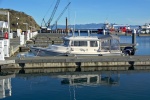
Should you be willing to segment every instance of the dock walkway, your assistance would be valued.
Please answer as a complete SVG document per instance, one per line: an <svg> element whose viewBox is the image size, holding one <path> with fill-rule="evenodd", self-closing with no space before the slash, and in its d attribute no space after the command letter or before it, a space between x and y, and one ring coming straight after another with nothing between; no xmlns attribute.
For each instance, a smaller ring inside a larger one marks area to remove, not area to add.
<svg viewBox="0 0 150 100"><path fill-rule="evenodd" d="M143 68L146 69L150 69L150 61L150 56L114 56L85 56L73 57L57 56L54 56L50 57L32 57L28 58L24 57L20 58L13 57L8 59L9 60L15 60L15 63L1 67L4 68L61 68L78 67L104 67L111 67L115 66L116 69L116 67L129 66L143 66ZM144 67L145 66L149 66L149 67Z"/></svg>

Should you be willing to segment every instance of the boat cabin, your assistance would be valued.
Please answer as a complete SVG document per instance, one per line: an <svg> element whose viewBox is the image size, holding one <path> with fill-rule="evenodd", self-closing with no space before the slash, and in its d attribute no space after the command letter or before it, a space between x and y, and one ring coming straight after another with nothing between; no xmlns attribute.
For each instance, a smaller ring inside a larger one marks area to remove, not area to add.
<svg viewBox="0 0 150 100"><path fill-rule="evenodd" d="M81 56L85 56L90 55L94 56L113 55L122 55L122 51L120 49L120 40L118 36L112 35L104 35L102 36L79 36L63 37L63 39L64 43L61 45L50 45L46 48L36 47L31 47L31 51L36 55L42 55L40 56L47 55L60 56L77 56L75 55ZM38 52L41 51L40 53Z"/></svg>
<svg viewBox="0 0 150 100"><path fill-rule="evenodd" d="M79 36L69 37L65 37L63 38L64 42L64 44L63 45L67 47L70 47L71 48L71 52L73 52L85 54L88 52L91 54L95 54L95 52L99 53L102 52L100 53L106 52L104 53L108 52L109 53L118 51L119 53L120 49L120 40L118 36L110 35L105 35L103 36L98 37L96 36Z"/></svg>
<svg viewBox="0 0 150 100"><path fill-rule="evenodd" d="M100 41L100 47L99 45L100 49L101 50L109 50L110 52L119 51L120 51L120 38L118 36L114 35L105 35L103 36L102 36L98 38Z"/></svg>

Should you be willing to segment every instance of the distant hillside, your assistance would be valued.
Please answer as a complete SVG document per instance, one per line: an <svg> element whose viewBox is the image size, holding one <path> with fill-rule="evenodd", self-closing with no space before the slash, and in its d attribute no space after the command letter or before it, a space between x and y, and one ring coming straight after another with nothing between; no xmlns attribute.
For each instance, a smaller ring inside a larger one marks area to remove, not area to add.
<svg viewBox="0 0 150 100"><path fill-rule="evenodd" d="M73 25L69 25L69 28L82 29L98 29L103 27L104 23L92 23L88 24L76 24L75 26ZM141 25L129 25L131 29L136 29ZM64 25L58 25L58 27L56 27L61 29L62 28L66 28L66 26ZM110 24L112 24L111 22ZM117 25L117 24L116 23L116 25ZM119 25L119 24L118 23L118 25Z"/></svg>
<svg viewBox="0 0 150 100"><path fill-rule="evenodd" d="M73 25L69 25L70 28L81 29L98 29L102 27L104 23L91 23L89 24L79 24ZM58 25L58 28L65 28L67 26L63 25Z"/></svg>
<svg viewBox="0 0 150 100"><path fill-rule="evenodd" d="M33 17L28 15L23 12L19 12L14 10L8 9L4 9L0 8L0 11L9 11L10 15L10 28L12 31L16 31L16 28L19 27L18 28L23 30L24 32L26 29L26 25L22 24L24 23L28 23L28 26L30 26L35 27L37 31L39 28L40 28L38 24L36 22ZM0 21L7 21L7 17L3 15L0 15ZM16 16L17 17L20 19L17 20ZM18 26L17 26L17 22L18 22ZM32 27L29 27L30 28Z"/></svg>

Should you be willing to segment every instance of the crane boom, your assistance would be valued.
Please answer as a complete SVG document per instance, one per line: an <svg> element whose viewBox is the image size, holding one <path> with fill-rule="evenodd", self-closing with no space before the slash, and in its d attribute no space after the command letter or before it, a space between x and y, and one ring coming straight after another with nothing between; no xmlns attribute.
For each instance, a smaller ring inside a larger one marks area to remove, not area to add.
<svg viewBox="0 0 150 100"><path fill-rule="evenodd" d="M62 12L56 20L52 27L53 28L57 22L61 17L67 9L71 3L70 1L67 6L66 6Z"/></svg>
<svg viewBox="0 0 150 100"><path fill-rule="evenodd" d="M50 18L47 23L48 24L47 27L49 27L51 22L52 21L57 9L60 2L60 0L56 0L58 1L56 3L53 11Z"/></svg>
<svg viewBox="0 0 150 100"><path fill-rule="evenodd" d="M41 28L44 26L42 24L44 23L45 28L46 27L46 23L44 19L44 17L41 24Z"/></svg>
<svg viewBox="0 0 150 100"><path fill-rule="evenodd" d="M56 21L58 21L66 10L70 4L71 2L68 3L68 4L64 9L57 19Z"/></svg>

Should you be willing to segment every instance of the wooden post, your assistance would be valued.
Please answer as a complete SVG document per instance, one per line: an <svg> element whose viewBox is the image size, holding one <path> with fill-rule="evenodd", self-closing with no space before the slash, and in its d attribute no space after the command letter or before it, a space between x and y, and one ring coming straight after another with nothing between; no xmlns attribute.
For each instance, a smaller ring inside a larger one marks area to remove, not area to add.
<svg viewBox="0 0 150 100"><path fill-rule="evenodd" d="M57 20L56 22L56 31L57 29Z"/></svg>
<svg viewBox="0 0 150 100"><path fill-rule="evenodd" d="M68 20L66 16L66 35L68 35L68 30L67 32L68 28Z"/></svg>

